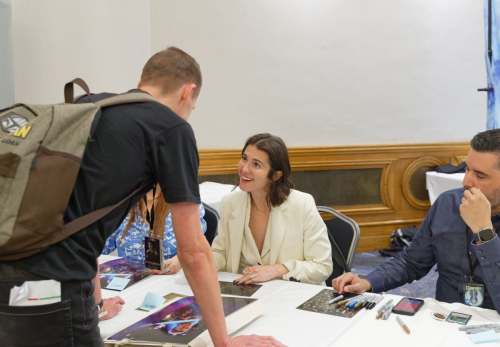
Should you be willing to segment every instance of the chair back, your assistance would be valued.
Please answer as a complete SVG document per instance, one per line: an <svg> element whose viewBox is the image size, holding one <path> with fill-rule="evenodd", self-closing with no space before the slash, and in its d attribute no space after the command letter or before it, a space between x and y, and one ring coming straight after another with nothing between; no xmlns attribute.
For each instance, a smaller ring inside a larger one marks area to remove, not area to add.
<svg viewBox="0 0 500 347"><path fill-rule="evenodd" d="M326 281L327 286L331 286L331 281L345 272L351 271L351 268L358 245L360 237L360 231L359 227L355 221L339 212L331 208L322 206L318 206L317 208L319 212L327 213L335 217L324 221L327 227L330 241L332 248L333 272Z"/></svg>
<svg viewBox="0 0 500 347"><path fill-rule="evenodd" d="M218 232L218 225L220 217L219 216L218 212L207 204L203 202L204 210L205 208L205 213L204 218L207 225L207 229L205 233L205 236L209 244L212 245L213 239L217 236Z"/></svg>

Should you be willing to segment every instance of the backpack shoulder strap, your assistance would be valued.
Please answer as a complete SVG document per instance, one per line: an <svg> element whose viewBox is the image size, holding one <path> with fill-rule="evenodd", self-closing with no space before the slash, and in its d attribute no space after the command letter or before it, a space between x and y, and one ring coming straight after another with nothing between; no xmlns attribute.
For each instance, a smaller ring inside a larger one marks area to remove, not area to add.
<svg viewBox="0 0 500 347"><path fill-rule="evenodd" d="M87 227L102 218L129 199L146 187L153 184L153 179L145 184L134 191L126 197L117 203L113 205L102 208L80 217L66 224L65 227L66 232L62 238L54 242L58 242L65 238L70 236L79 231Z"/></svg>
<svg viewBox="0 0 500 347"><path fill-rule="evenodd" d="M138 92L128 92L130 93L125 93L117 95L97 101L94 103L102 108L110 106L125 104L131 103L150 102L159 102L155 98L150 95L146 93Z"/></svg>

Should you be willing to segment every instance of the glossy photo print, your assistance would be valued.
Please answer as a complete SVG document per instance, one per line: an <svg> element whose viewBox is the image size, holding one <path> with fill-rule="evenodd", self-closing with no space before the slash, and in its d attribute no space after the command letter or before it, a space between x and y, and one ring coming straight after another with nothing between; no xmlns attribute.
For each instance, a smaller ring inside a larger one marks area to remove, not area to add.
<svg viewBox="0 0 500 347"><path fill-rule="evenodd" d="M297 309L313 312L348 318L351 318L355 315L360 311L361 311L361 307L357 308L349 308L344 305L339 306L338 304L329 304L329 301L339 296L340 295L336 293L329 289L323 289L322 291L302 304L297 307ZM350 299L359 296L356 294L351 294L343 293L344 299Z"/></svg>
<svg viewBox="0 0 500 347"><path fill-rule="evenodd" d="M262 285L250 284L234 284L230 282L219 281L220 288L221 294L230 295L249 297L253 295L254 293L262 287Z"/></svg>
<svg viewBox="0 0 500 347"><path fill-rule="evenodd" d="M106 289L115 277L129 279L129 283L124 287L127 288L136 283L152 275L153 275L153 270L147 268L141 263L134 262L128 261L124 258L123 258L101 263L99 266L101 288Z"/></svg>
<svg viewBox="0 0 500 347"><path fill-rule="evenodd" d="M185 297L171 304L115 334L109 337L107 340L118 340L127 339L139 342L150 342L178 344L187 344L207 329L197 304L194 297ZM255 299L251 299L231 297L222 297L224 313L226 316L255 301Z"/></svg>

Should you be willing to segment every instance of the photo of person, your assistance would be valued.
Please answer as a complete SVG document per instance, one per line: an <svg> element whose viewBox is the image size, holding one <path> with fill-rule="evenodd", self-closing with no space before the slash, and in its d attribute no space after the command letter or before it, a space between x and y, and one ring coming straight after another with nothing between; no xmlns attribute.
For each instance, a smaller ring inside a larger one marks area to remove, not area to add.
<svg viewBox="0 0 500 347"><path fill-rule="evenodd" d="M148 237L144 239L147 240L145 247L145 266L151 269L156 270L162 270L162 264L163 266L162 257L162 248L160 243L158 239L152 239Z"/></svg>
<svg viewBox="0 0 500 347"><path fill-rule="evenodd" d="M116 341L127 339L134 341L141 341L178 344L187 344L206 330L207 328L194 297L185 297L171 304L111 336L106 340ZM255 299L251 299L231 297L221 297L224 311L226 316L255 301Z"/></svg>

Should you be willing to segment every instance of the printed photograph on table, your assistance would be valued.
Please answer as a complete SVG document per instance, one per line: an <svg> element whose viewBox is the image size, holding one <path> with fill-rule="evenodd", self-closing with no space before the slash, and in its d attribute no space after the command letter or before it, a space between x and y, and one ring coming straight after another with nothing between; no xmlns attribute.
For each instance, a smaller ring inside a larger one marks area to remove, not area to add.
<svg viewBox="0 0 500 347"><path fill-rule="evenodd" d="M329 302L340 295L336 293L330 289L323 289L322 291L296 308L298 309L313 312L348 318L351 318L357 314L361 309L361 307L355 308L354 307L350 308L344 305L339 305L335 303L330 304ZM354 298L359 295L355 294L350 294L344 293L343 296L344 296L343 300L348 300Z"/></svg>
<svg viewBox="0 0 500 347"><path fill-rule="evenodd" d="M150 315L134 324L107 338L104 342L107 343L128 339L134 344L157 345L163 346L164 344L183 345L188 344L207 329L198 306L194 297L186 297L179 300ZM253 299L230 297L222 297L224 314L226 316L250 304L257 300Z"/></svg>
<svg viewBox="0 0 500 347"><path fill-rule="evenodd" d="M258 290L262 287L262 285L250 284L234 284L230 282L219 281L220 289L222 294L239 296L250 297Z"/></svg>
<svg viewBox="0 0 500 347"><path fill-rule="evenodd" d="M125 289L138 282L152 275L153 275L153 270L147 268L141 263L134 262L128 261L124 258L121 258L102 263L99 266L101 288L105 289L111 283L115 277L129 279L128 283L124 289Z"/></svg>
<svg viewBox="0 0 500 347"><path fill-rule="evenodd" d="M466 325L471 317L473 316L471 315L458 312L451 312L447 319L446 320L447 322L456 323L463 325Z"/></svg>

